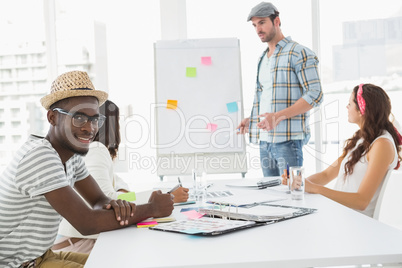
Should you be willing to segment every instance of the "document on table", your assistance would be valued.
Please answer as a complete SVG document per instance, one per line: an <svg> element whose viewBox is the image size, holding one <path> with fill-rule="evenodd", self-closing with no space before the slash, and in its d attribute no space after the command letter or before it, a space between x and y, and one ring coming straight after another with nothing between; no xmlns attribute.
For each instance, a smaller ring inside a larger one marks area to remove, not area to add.
<svg viewBox="0 0 402 268"><path fill-rule="evenodd" d="M299 211L299 208L292 207L264 206L260 205L249 208L237 207L233 207L227 206L218 208L210 209L200 209L200 212L206 214L210 216L216 216L228 219L247 220L249 221L264 222L275 220L280 220L285 218L289 218L293 217L295 213Z"/></svg>
<svg viewBox="0 0 402 268"><path fill-rule="evenodd" d="M207 198L207 202L210 203L214 203L223 205L238 206L249 206L257 204L270 202L283 200L287 199L287 197L282 195L275 194L271 192L267 192L266 194L260 194L256 195L255 193L236 193L235 191L234 195L226 197L212 198Z"/></svg>

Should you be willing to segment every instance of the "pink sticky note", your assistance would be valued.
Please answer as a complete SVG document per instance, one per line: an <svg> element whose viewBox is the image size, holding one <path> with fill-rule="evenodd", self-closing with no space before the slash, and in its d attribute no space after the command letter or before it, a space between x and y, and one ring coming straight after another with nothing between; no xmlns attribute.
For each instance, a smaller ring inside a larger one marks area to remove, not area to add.
<svg viewBox="0 0 402 268"><path fill-rule="evenodd" d="M140 222L136 224L139 225L141 226L142 225L156 225L159 223L156 221L150 221L146 222Z"/></svg>
<svg viewBox="0 0 402 268"><path fill-rule="evenodd" d="M190 219L197 219L202 217L206 214L205 213L201 214L203 213L199 213L195 210L191 210L189 211L181 212L184 214Z"/></svg>
<svg viewBox="0 0 402 268"><path fill-rule="evenodd" d="M211 65L212 63L211 57L209 56L207 57L201 57L201 63L204 65Z"/></svg>
<svg viewBox="0 0 402 268"><path fill-rule="evenodd" d="M207 125L207 129L211 131L212 132L213 132L217 129L218 125L216 124L208 123Z"/></svg>

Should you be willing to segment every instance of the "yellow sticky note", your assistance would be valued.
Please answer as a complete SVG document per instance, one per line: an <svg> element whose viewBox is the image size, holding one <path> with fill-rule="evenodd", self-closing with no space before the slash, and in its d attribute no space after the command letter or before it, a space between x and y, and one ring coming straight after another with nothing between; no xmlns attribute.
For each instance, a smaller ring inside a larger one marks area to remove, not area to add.
<svg viewBox="0 0 402 268"><path fill-rule="evenodd" d="M118 195L118 197L116 198L123 200L127 200L125 201L131 202L136 200L136 197L135 192L127 192L129 193L125 193Z"/></svg>
<svg viewBox="0 0 402 268"><path fill-rule="evenodd" d="M187 67L186 70L186 76L189 77L196 77L196 68L194 67Z"/></svg>
<svg viewBox="0 0 402 268"><path fill-rule="evenodd" d="M167 109L177 109L177 107L178 101L176 100L167 100Z"/></svg>

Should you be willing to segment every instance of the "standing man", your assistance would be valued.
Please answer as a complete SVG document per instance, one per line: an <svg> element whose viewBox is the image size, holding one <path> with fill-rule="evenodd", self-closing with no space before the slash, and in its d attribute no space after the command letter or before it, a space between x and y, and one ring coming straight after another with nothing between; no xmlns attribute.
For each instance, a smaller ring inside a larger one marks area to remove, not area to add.
<svg viewBox="0 0 402 268"><path fill-rule="evenodd" d="M54 253L51 248L57 235L58 228L62 217L68 221L83 235L96 234L105 231L126 227L150 217L161 217L170 215L173 209L173 202L170 195L163 194L159 191L152 194L147 204L137 206L133 203L120 200L113 200L105 196L86 168L82 157L89 151L89 145L106 118L99 113L99 106L107 100L107 93L95 89L86 72L72 71L61 75L53 82L50 93L41 99L42 106L47 110L47 117L50 127L46 137L31 136L18 150L9 165L0 177L0 267L62 267L79 268L83 267L89 254L62 252ZM74 191L74 187L91 207Z"/></svg>
<svg viewBox="0 0 402 268"><path fill-rule="evenodd" d="M310 129L308 125L309 117L309 111L312 107L316 107L324 100L317 68L318 60L313 51L295 42L289 37L285 37L281 31L281 23L278 10L271 2L261 2L250 11L247 21L251 21L261 41L267 43L268 47L262 55L258 63L256 87L253 108L250 117L243 119L238 127L240 134L249 133L250 143L260 143L260 160L264 176L279 176L286 165L293 166L303 166L302 146L307 143L310 137Z"/></svg>

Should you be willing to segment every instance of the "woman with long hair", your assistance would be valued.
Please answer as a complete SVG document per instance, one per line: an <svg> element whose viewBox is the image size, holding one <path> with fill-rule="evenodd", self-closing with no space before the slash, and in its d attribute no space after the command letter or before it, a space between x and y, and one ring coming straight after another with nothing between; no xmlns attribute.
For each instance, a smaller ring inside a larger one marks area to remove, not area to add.
<svg viewBox="0 0 402 268"><path fill-rule="evenodd" d="M389 171L399 168L402 159L400 154L402 139L398 131L390 120L391 110L391 103L389 98L385 91L381 88L372 84L360 84L353 89L347 106L348 112L348 121L358 125L359 129L354 133L353 137L347 140L341 156L333 164L323 171L307 178L305 188L306 192L314 193L323 195L335 201L371 217L373 216L375 206L382 187L384 178ZM337 179L334 190L324 186L336 178Z"/></svg>

